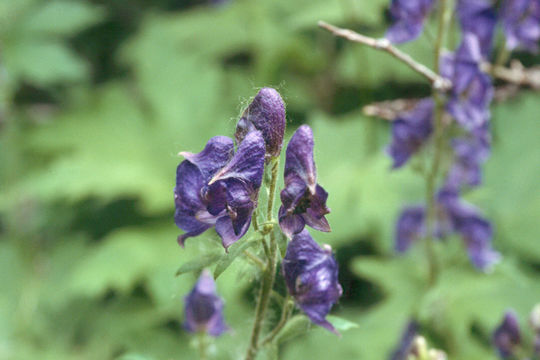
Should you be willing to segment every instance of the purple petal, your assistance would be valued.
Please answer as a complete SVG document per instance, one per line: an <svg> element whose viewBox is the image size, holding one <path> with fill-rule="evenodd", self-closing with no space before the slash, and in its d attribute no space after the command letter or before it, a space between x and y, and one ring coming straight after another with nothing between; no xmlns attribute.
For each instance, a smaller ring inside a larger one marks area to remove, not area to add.
<svg viewBox="0 0 540 360"><path fill-rule="evenodd" d="M507 358L511 357L516 349L521 343L521 335L518 320L516 314L512 311L507 311L504 316L503 320L493 333L493 342L501 357L503 358Z"/></svg>
<svg viewBox="0 0 540 360"><path fill-rule="evenodd" d="M293 237L287 248L287 252L282 264L282 269L289 293L293 296L299 306L313 322L335 332L334 327L324 319L342 294L342 289L338 282L338 265L332 254L331 249L327 248L323 249L313 240L307 231L303 231Z"/></svg>
<svg viewBox="0 0 540 360"><path fill-rule="evenodd" d="M483 57L487 57L491 51L492 47L494 31L497 20L496 12L491 1L487 0L459 0L457 8L457 12L463 33L471 33L477 36Z"/></svg>
<svg viewBox="0 0 540 360"><path fill-rule="evenodd" d="M393 43L402 43L414 40L419 36L423 28L423 24L433 6L434 0L392 0L390 11L394 23L388 31L386 37Z"/></svg>
<svg viewBox="0 0 540 360"><path fill-rule="evenodd" d="M232 158L234 147L233 140L224 136L215 136L209 140L205 147L201 152L196 154L188 152L181 152L180 154L185 157L188 161L197 166L203 175L204 179L207 180L217 171L226 165L228 161Z"/></svg>
<svg viewBox="0 0 540 360"><path fill-rule="evenodd" d="M301 125L296 131L291 138L286 150L286 160L284 174L287 183L287 178L292 175L297 176L314 192L316 184L316 168L313 155L314 144L312 131L310 127L306 125Z"/></svg>
<svg viewBox="0 0 540 360"><path fill-rule="evenodd" d="M393 166L394 170L404 165L410 157L420 149L432 132L433 112L434 104L431 99L423 99L412 110L399 115L399 117L393 122L392 129L392 141L388 148L388 153L394 159Z"/></svg>
<svg viewBox="0 0 540 360"><path fill-rule="evenodd" d="M229 163L215 174L209 184L221 180L233 178L242 179L246 182L251 184L254 189L258 189L261 185L264 167L265 151L265 144L260 131L251 131L240 144L238 150Z"/></svg>
<svg viewBox="0 0 540 360"><path fill-rule="evenodd" d="M400 215L396 225L396 235L395 250L400 253L407 251L413 242L425 236L425 223L424 225L425 210L423 206L411 206L404 209Z"/></svg>
<svg viewBox="0 0 540 360"><path fill-rule="evenodd" d="M222 240L222 244L224 247L226 249L243 236L248 231L251 220L250 216L248 221L242 225L244 226L236 234L233 222L230 216L223 216L217 220L216 225L216 231Z"/></svg>
<svg viewBox="0 0 540 360"><path fill-rule="evenodd" d="M266 152L271 156L279 156L281 150L285 128L285 107L282 99L279 93L273 88L262 88L255 97L243 114L237 125L235 136L238 143L241 143L247 134L255 129L261 131L266 144Z"/></svg>
<svg viewBox="0 0 540 360"><path fill-rule="evenodd" d="M507 41L506 46L509 50L520 48L535 52L538 50L538 42L540 38L540 0L506 0L503 4L502 18L503 26Z"/></svg>
<svg viewBox="0 0 540 360"><path fill-rule="evenodd" d="M301 215L293 214L288 215L285 209L282 205L279 210L279 224L282 231L288 238L292 238L292 236L300 232L304 229L305 224L305 220Z"/></svg>

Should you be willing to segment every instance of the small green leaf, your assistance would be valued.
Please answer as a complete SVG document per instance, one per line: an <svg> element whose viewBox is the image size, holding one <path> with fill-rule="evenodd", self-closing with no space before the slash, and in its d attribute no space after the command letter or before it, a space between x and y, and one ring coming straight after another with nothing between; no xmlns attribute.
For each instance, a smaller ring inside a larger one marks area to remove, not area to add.
<svg viewBox="0 0 540 360"><path fill-rule="evenodd" d="M355 323L340 317L330 315L325 318L337 329L337 330L341 332L360 327Z"/></svg>
<svg viewBox="0 0 540 360"><path fill-rule="evenodd" d="M190 272L199 271L215 263L221 259L224 255L220 253L215 252L202 256L195 260L188 262L184 264L177 270L176 275L177 276Z"/></svg>
<svg viewBox="0 0 540 360"><path fill-rule="evenodd" d="M276 338L276 343L284 342L301 335L309 330L311 326L311 321L304 315L296 315L291 318L286 324Z"/></svg>
<svg viewBox="0 0 540 360"><path fill-rule="evenodd" d="M233 261L247 249L255 245L261 238L257 236L255 239L251 238L245 241L238 243L238 242L231 246L229 252L221 257L214 271L214 278L216 279L231 265Z"/></svg>

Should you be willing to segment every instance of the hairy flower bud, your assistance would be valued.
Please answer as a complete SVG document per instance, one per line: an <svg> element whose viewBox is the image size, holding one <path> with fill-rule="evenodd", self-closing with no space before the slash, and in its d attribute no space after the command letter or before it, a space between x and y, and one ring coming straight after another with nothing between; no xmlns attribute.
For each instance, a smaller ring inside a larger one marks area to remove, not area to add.
<svg viewBox="0 0 540 360"><path fill-rule="evenodd" d="M285 118L285 105L280 95L275 89L265 87L260 90L250 104L244 111L241 118L237 124L235 136L237 143L241 143L248 133L255 129L261 131L266 144L266 152L267 156L277 157L280 154L284 135L286 119Z"/></svg>
<svg viewBox="0 0 540 360"><path fill-rule="evenodd" d="M329 246L322 248L314 241L307 230L303 230L292 239L288 246L285 258L283 259L282 268L283 273L289 293L293 296L298 305L313 322L337 334L337 330L325 319L331 308L338 300L342 293L342 289L338 281L338 265Z"/></svg>
<svg viewBox="0 0 540 360"><path fill-rule="evenodd" d="M498 326L493 334L493 342L501 357L506 358L512 356L516 346L521 343L521 338L519 324L516 316L513 311L507 311L500 325Z"/></svg>
<svg viewBox="0 0 540 360"><path fill-rule="evenodd" d="M223 318L223 300L217 295L215 283L210 273L205 269L201 274L196 284L191 292L185 299L185 321L184 326L187 331L192 332L205 332L212 336L219 336L228 329Z"/></svg>

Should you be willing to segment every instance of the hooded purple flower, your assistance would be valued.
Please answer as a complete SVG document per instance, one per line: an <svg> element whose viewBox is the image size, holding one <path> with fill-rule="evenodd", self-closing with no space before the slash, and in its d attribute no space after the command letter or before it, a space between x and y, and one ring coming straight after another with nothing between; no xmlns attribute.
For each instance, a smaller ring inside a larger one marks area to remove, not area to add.
<svg viewBox="0 0 540 360"><path fill-rule="evenodd" d="M193 333L198 332L205 332L212 336L219 336L228 329L223 318L223 308L224 304L222 299L217 295L215 283L213 278L209 272L205 269L201 274L195 286L185 299L185 319L184 326L186 330Z"/></svg>
<svg viewBox="0 0 540 360"><path fill-rule="evenodd" d="M466 137L453 139L452 144L455 156L455 161L448 175L447 181L447 185L458 189L463 185L476 186L480 184L482 179L481 172L481 166L489 156L490 152L490 135L486 125L478 129Z"/></svg>
<svg viewBox="0 0 540 360"><path fill-rule="evenodd" d="M513 50L517 48L523 48L533 52L538 51L538 42L540 38L540 0L506 0L503 4L502 18L504 31L506 35L506 46L509 50Z"/></svg>
<svg viewBox="0 0 540 360"><path fill-rule="evenodd" d="M330 227L325 217L330 211L326 205L328 194L316 181L316 168L313 155L314 142L311 127L302 124L293 135L286 149L286 156L284 178L285 176L285 187L280 194L282 205L279 210L279 223L282 230L289 238L303 230L306 224L317 230L328 232Z"/></svg>
<svg viewBox="0 0 540 360"><path fill-rule="evenodd" d="M398 253L402 253L408 250L408 249L413 242L421 238L425 235L425 227L424 223L425 211L423 206L409 206L402 211L396 225L396 238L395 249Z"/></svg>
<svg viewBox="0 0 540 360"><path fill-rule="evenodd" d="M390 8L390 12L394 22L387 32L386 37L390 42L398 44L414 40L419 36L423 29L424 21L433 7L434 1L432 0L392 0Z"/></svg>
<svg viewBox="0 0 540 360"><path fill-rule="evenodd" d="M249 106L244 111L237 125L236 129L235 138L239 144L250 131L257 130L261 132L266 144L266 153L270 156L276 157L280 155L284 135L286 119L285 118L285 107L282 99L279 93L273 88L262 88L257 94Z"/></svg>
<svg viewBox="0 0 540 360"><path fill-rule="evenodd" d="M400 341L396 349L395 349L390 357L390 360L408 360L414 340L418 333L418 328L419 328L418 324L414 321L409 321L406 326L404 330Z"/></svg>
<svg viewBox="0 0 540 360"><path fill-rule="evenodd" d="M322 248L314 241L307 230L305 230L294 236L289 244L282 265L283 274L289 292L295 299L298 305L313 322L337 334L337 330L325 319L331 308L338 300L342 293L342 289L338 281L338 265L329 246Z"/></svg>
<svg viewBox="0 0 540 360"><path fill-rule="evenodd" d="M483 57L487 57L492 49L493 39L495 27L497 20L497 16L491 0L459 0L457 8L457 12L463 33L473 33L478 39Z"/></svg>
<svg viewBox="0 0 540 360"><path fill-rule="evenodd" d="M247 135L239 147L237 152L233 155L233 141L226 137L220 136L210 139L203 151L197 154L189 153L181 153L186 159L178 166L175 192L175 221L178 227L187 232L177 239L182 247L187 237L196 236L214 226L222 239L223 246L227 248L246 233L250 225L252 213L257 203L258 193L262 180L265 148L263 139L259 131L253 131Z"/></svg>
<svg viewBox="0 0 540 360"><path fill-rule="evenodd" d="M493 234L493 230L490 222L483 217L478 210L473 206L460 199L455 189L445 188L438 193L438 201L440 205L446 213L450 221L453 230L462 236L471 262L477 268L484 271L489 271L500 259L500 254L491 248L491 241Z"/></svg>
<svg viewBox="0 0 540 360"><path fill-rule="evenodd" d="M489 120L489 105L493 96L493 88L489 76L481 71L480 66L482 58L479 41L477 37L470 33L466 33L463 37L462 43L454 55L448 54L442 57L441 64L441 74L452 81L453 86L447 106L448 111L462 127L469 131L482 126Z"/></svg>
<svg viewBox="0 0 540 360"><path fill-rule="evenodd" d="M498 351L499 355L503 358L508 358L512 356L514 351L515 347L521 343L521 338L519 324L516 316L513 311L507 311L500 325L496 329L493 334L493 341Z"/></svg>
<svg viewBox="0 0 540 360"><path fill-rule="evenodd" d="M430 135L432 131L432 127L434 103L432 99L423 99L411 110L400 115L392 124L392 141L387 151L393 159L393 168L395 169L404 165L412 155L418 151Z"/></svg>

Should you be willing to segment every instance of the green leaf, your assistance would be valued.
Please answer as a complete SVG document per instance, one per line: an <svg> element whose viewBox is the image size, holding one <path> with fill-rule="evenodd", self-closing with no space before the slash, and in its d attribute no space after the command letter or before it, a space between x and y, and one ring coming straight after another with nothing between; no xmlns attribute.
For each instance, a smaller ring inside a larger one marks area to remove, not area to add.
<svg viewBox="0 0 540 360"><path fill-rule="evenodd" d="M278 343L284 342L292 339L303 334L308 331L311 327L311 322L307 316L303 315L295 315L289 320L280 332L276 337L275 342Z"/></svg>
<svg viewBox="0 0 540 360"><path fill-rule="evenodd" d="M359 325L346 319L339 317L331 315L328 315L326 318L337 330L341 332L360 327L359 326Z"/></svg>
<svg viewBox="0 0 540 360"><path fill-rule="evenodd" d="M24 31L30 31L40 35L46 34L69 35L74 33L94 24L103 18L104 13L98 8L86 2L73 0L65 1L57 1L46 1L43 6L29 13L24 21L20 25Z"/></svg>
<svg viewBox="0 0 540 360"><path fill-rule="evenodd" d="M218 261L223 257L226 256L221 253L215 252L203 256L197 259L188 262L182 265L177 271L175 275L179 276L183 274L195 271L200 271L205 268L212 265Z"/></svg>
<svg viewBox="0 0 540 360"><path fill-rule="evenodd" d="M234 244L229 248L229 252L221 256L218 262L214 271L214 278L216 279L232 264L234 260L246 250L251 247L255 245L260 241L260 237L257 235L255 239L251 238L244 241L240 241Z"/></svg>

